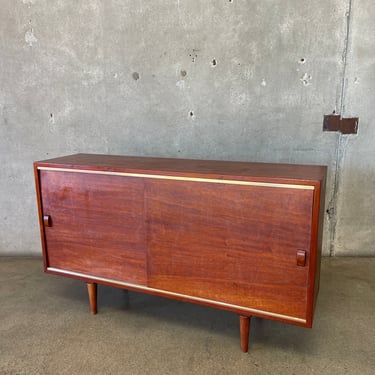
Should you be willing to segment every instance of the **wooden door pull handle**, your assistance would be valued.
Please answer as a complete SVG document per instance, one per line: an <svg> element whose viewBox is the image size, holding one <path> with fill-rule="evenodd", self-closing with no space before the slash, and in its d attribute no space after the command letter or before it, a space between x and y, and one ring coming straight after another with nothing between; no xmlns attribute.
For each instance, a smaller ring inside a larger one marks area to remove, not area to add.
<svg viewBox="0 0 375 375"><path fill-rule="evenodd" d="M44 215L43 218L43 222L45 227L51 227L52 225L52 223L50 215Z"/></svg>
<svg viewBox="0 0 375 375"><path fill-rule="evenodd" d="M306 251L304 250L298 250L296 255L297 265L298 266L302 266L303 268L306 264Z"/></svg>

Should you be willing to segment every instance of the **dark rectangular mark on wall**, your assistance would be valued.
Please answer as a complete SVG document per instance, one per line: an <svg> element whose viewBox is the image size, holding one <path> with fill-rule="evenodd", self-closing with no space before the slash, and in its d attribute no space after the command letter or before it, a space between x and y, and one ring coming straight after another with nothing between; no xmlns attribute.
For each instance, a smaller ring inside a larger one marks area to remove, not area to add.
<svg viewBox="0 0 375 375"><path fill-rule="evenodd" d="M357 134L358 130L359 117L347 118L342 118L340 115L332 114L330 115L325 115L323 123L323 131L338 131L344 134Z"/></svg>

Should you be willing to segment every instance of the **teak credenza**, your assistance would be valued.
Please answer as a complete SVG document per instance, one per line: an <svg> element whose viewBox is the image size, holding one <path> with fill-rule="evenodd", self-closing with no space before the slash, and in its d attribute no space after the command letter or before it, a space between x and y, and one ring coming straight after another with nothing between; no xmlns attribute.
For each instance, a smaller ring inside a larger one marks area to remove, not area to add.
<svg viewBox="0 0 375 375"><path fill-rule="evenodd" d="M104 155L78 154L34 163L45 272L83 280L87 283L91 312L95 314L97 310L97 283L191 302L235 312L240 316L241 348L245 353L247 349L251 315L311 328L319 285L326 166L316 166L116 156Z"/></svg>

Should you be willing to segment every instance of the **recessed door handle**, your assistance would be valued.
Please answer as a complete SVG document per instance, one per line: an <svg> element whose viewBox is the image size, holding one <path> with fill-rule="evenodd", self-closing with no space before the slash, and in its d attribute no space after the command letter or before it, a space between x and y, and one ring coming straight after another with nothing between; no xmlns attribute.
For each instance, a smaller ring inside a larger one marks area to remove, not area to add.
<svg viewBox="0 0 375 375"><path fill-rule="evenodd" d="M304 267L306 264L306 251L304 250L298 250L296 256L297 266L299 266Z"/></svg>

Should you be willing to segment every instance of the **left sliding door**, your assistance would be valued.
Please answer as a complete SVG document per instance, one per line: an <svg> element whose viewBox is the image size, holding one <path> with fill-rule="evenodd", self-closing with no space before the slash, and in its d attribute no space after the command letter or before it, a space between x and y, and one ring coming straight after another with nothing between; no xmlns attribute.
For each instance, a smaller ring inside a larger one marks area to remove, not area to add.
<svg viewBox="0 0 375 375"><path fill-rule="evenodd" d="M147 284L147 270L144 216L143 179L130 177L104 174L88 173L84 171L74 171L39 169L39 180L42 215L47 218L44 224L44 236L47 267L51 270L60 270L78 274L95 276L113 280L143 285Z"/></svg>

